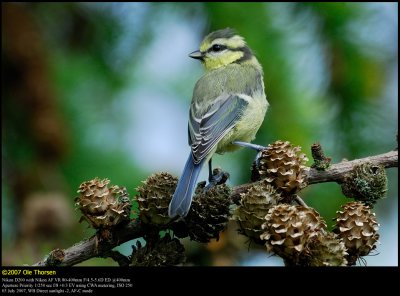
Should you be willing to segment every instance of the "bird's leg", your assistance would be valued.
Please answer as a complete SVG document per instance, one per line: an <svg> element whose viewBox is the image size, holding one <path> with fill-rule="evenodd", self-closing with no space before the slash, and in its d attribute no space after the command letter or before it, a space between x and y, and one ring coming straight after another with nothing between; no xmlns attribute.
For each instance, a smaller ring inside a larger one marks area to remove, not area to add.
<svg viewBox="0 0 400 296"><path fill-rule="evenodd" d="M244 147L253 149L257 151L260 151L265 149L266 147L259 145L245 142L237 141L233 141L232 144L233 144Z"/></svg>
<svg viewBox="0 0 400 296"><path fill-rule="evenodd" d="M224 184L227 180L229 177L229 173L225 172L218 168L217 168L213 170L212 167L212 160L210 159L208 163L209 169L209 177L208 179L209 183L203 190L204 192L208 190L217 185Z"/></svg>
<svg viewBox="0 0 400 296"><path fill-rule="evenodd" d="M213 176L212 163L212 159L211 157L208 163L209 172L209 176L208 181L211 183L213 180Z"/></svg>
<svg viewBox="0 0 400 296"><path fill-rule="evenodd" d="M255 162L257 166L259 165L261 154L264 149L266 149L266 147L259 145L245 142L237 141L233 141L232 144L233 144L244 147L253 149L257 151L258 152L255 159Z"/></svg>

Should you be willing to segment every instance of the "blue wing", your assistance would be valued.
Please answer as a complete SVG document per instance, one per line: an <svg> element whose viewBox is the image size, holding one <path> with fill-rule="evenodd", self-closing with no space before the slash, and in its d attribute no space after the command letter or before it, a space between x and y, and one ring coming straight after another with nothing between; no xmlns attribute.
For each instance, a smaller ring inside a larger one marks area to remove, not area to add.
<svg viewBox="0 0 400 296"><path fill-rule="evenodd" d="M201 114L196 114L197 108L196 103L192 103L190 112L188 128L189 136L189 144L191 144L193 160L195 164L199 163L215 148L218 143L235 125L240 118L244 110L249 103L239 95L234 94L232 95L222 95L216 99L214 103Z"/></svg>

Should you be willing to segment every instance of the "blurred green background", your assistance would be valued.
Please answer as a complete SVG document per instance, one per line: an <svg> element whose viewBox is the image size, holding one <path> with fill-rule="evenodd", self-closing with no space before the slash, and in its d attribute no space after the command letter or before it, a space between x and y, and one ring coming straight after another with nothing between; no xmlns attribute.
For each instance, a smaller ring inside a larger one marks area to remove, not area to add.
<svg viewBox="0 0 400 296"><path fill-rule="evenodd" d="M109 178L113 185L126 186L131 197L136 194L135 188L152 172L167 171L179 177L189 150L187 143L187 115L193 87L203 72L200 62L188 58L188 53L197 49L204 35L216 29L233 27L244 37L263 65L266 89L270 107L255 142L264 145L280 139L300 146L311 160L310 146L318 140L334 162L384 153L397 147L396 137L398 122L398 3L61 3L2 3L2 265L34 264L55 248L66 248L94 233L85 223L79 224L79 213L74 210L74 200L79 184L94 177ZM205 245L185 241L189 264L197 265L283 265L282 260L247 242L237 231L237 226L232 222L219 241ZM387 169L390 187L387 198L378 203L375 210L381 229L380 244L375 252L366 258L367 265L398 265L398 169ZM336 183L310 185L300 195L324 217L330 226L337 210L347 201ZM234 153L215 157L213 163L231 173L230 185L248 182L254 152L244 149ZM118 265L111 260L95 258L79 265ZM117 248L123 253L130 254L132 241ZM204 171L200 179L207 178Z"/></svg>

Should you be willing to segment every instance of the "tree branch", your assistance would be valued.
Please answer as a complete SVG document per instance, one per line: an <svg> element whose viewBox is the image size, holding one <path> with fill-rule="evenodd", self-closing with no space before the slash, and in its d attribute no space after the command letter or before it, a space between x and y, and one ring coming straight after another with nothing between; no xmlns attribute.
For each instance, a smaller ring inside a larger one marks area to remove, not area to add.
<svg viewBox="0 0 400 296"><path fill-rule="evenodd" d="M99 240L97 236L95 235L74 245L69 248L64 250L64 258L58 266L72 266L94 257L104 257L109 255L109 251L121 244L133 239L143 237L147 231L139 219L130 221L129 223L117 228L112 234L111 240ZM34 264L34 266L49 266L47 259Z"/></svg>
<svg viewBox="0 0 400 296"><path fill-rule="evenodd" d="M53 252L48 255L46 259L33 265L36 266L46 266L50 265L67 266L71 266L87 260L94 257L101 257L108 256L110 251L115 247L132 239L143 237L148 231L145 226L139 219L137 219L119 227L113 231L112 236L110 240L99 240L97 235L91 237L78 243L67 249L63 250L64 257L61 261L54 265L54 260L47 260ZM378 165L382 165L386 168L394 167L398 167L398 151L390 151L390 152L378 155L350 161L343 161L339 163L331 165L326 171L319 171L315 169L311 169L307 171L307 182L309 185L318 183L329 182L341 182L345 174L351 171L354 166L360 164L368 162ZM233 202L237 204L240 200L240 193L246 192L250 186L254 185L255 182L234 186L231 197Z"/></svg>
<svg viewBox="0 0 400 296"><path fill-rule="evenodd" d="M394 150L383 154L367 157L350 161L343 161L339 163L331 165L328 169L324 171L320 171L315 169L310 168L307 172L306 182L308 185L327 182L341 182L346 174L351 171L354 166L360 164L370 162L376 165L382 165L386 168L394 167L398 167L398 151ZM233 188L233 192L231 197L233 202L237 204L240 199L240 194L246 192L249 187L253 186L255 182L239 185Z"/></svg>
<svg viewBox="0 0 400 296"><path fill-rule="evenodd" d="M319 171L315 169L310 169L307 173L307 184L313 184L327 182L341 182L343 179L345 174L351 171L354 166L357 165L368 162L370 162L376 165L382 165L386 168L394 167L398 167L398 151L390 151L390 152L383 154L378 155L350 161L343 161L337 164L331 165L328 170L323 171Z"/></svg>

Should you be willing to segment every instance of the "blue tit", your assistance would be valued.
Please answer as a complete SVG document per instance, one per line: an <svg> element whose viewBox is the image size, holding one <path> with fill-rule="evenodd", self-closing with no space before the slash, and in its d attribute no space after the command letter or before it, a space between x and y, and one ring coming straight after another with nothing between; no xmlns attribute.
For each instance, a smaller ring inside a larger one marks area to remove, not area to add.
<svg viewBox="0 0 400 296"><path fill-rule="evenodd" d="M209 182L213 180L211 160L214 153L222 154L236 150L241 147L233 142L243 142L247 143L253 140L262 123L269 104L264 91L263 72L262 67L243 38L230 28L227 28L213 32L206 36L200 45L200 49L191 53L189 57L200 60L205 68L205 73L197 82L194 88L189 114L188 129L188 138L191 151L169 206L168 213L170 217L180 216L185 217L189 211L198 177L204 164L208 162L209 166Z"/></svg>

